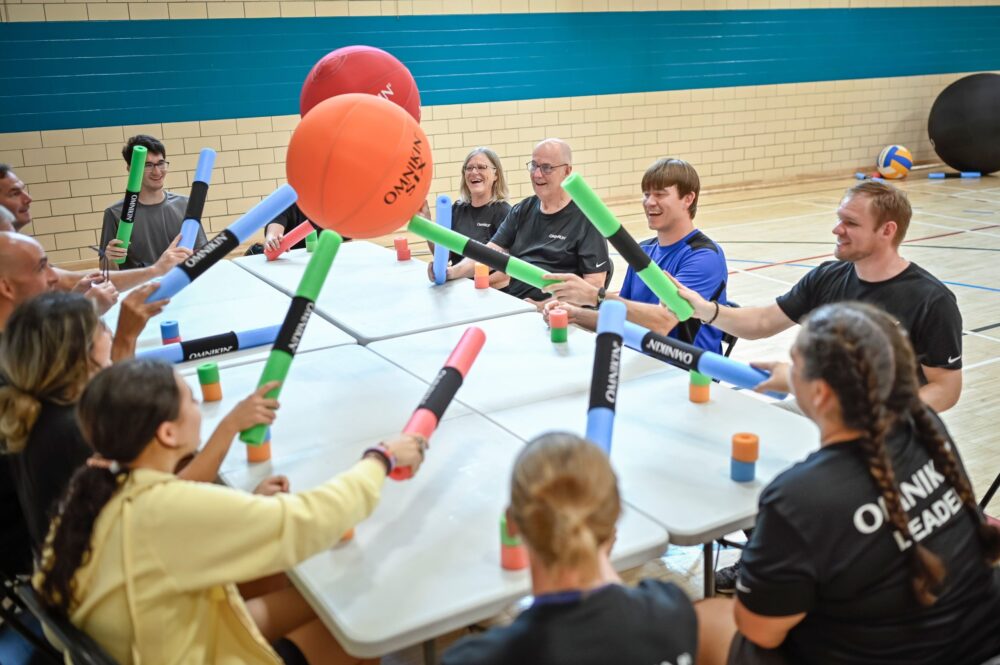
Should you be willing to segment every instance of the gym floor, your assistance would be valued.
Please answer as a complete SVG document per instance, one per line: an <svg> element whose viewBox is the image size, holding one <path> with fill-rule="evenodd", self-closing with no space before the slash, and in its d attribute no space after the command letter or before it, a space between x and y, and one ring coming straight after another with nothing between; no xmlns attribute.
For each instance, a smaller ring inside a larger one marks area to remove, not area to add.
<svg viewBox="0 0 1000 665"><path fill-rule="evenodd" d="M1000 390L1000 274L990 263L1000 251L1000 178L929 180L924 169L918 169L905 180L893 182L907 192L915 213L901 253L942 280L956 295L963 318L964 385L960 402L943 416L963 458L978 497L1000 472L1000 448L996 444L995 423L1000 420L1000 402L994 397ZM730 268L729 298L743 306L767 305L797 282L809 269L832 257L835 211L845 190L857 182L850 175L749 188L702 191L695 223L724 249ZM664 557L625 573L630 582L649 576L671 580L682 586L693 599L702 597L701 547L671 547ZM738 342L732 356L743 361L785 358L796 333L795 327L771 339ZM639 198L608 203L629 231L638 239L650 238ZM419 646L383 658L385 665L401 665L421 662ZM614 290L621 285L627 266L620 257L615 256ZM719 567L733 563L739 551L728 549L720 557ZM514 606L495 620L500 623L508 622L519 609ZM464 633L456 633L438 639L439 650ZM1000 515L1000 494L986 510L991 514ZM392 247L392 238L388 236L375 241ZM417 238L410 237L411 248L421 247Z"/></svg>

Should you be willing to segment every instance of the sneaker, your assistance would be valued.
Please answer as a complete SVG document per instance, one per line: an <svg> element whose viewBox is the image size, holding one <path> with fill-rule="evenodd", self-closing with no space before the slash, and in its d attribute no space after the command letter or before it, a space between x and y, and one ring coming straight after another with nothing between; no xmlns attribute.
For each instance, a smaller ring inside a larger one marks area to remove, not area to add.
<svg viewBox="0 0 1000 665"><path fill-rule="evenodd" d="M739 574L742 561L738 560L735 564L715 571L714 575L715 579L715 587L716 593L724 595L734 595L737 581Z"/></svg>

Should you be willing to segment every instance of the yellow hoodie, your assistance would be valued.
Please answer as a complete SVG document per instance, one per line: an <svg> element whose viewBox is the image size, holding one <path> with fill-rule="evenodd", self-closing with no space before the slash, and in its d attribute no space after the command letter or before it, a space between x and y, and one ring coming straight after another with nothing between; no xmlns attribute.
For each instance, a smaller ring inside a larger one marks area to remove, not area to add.
<svg viewBox="0 0 1000 665"><path fill-rule="evenodd" d="M232 664L282 663L253 622L235 584L283 571L333 545L350 528L370 514L376 506L385 475L384 465L368 458L327 483L309 491L265 497L210 484L183 481L171 474L145 469L134 470L97 517L91 540L92 552L75 576L77 603L71 611L71 622L94 638L118 663L141 665L205 663Z"/></svg>

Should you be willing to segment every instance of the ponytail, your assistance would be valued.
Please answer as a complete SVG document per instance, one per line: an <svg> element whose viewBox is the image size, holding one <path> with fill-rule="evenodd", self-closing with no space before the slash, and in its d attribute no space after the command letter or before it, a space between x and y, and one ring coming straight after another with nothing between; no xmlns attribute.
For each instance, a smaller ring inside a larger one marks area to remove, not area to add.
<svg viewBox="0 0 1000 665"><path fill-rule="evenodd" d="M74 578L78 569L86 564L91 551L91 541L96 520L119 488L127 481L130 471L124 466L134 461L155 438L157 429L162 423L176 419L180 411L180 390L172 366L162 361L134 359L119 363L99 373L85 389L77 408L77 415L84 438L99 455L111 464L99 466L93 459L75 473L53 520L43 549L34 584L45 602L64 615L71 611L75 602Z"/></svg>
<svg viewBox="0 0 1000 665"><path fill-rule="evenodd" d="M568 433L550 433L535 439L526 446L516 461L511 483L511 515L529 547L545 565L565 570L574 570L585 576L595 576L598 571L598 548L612 538L620 511L620 501L616 478L604 453L592 443Z"/></svg>
<svg viewBox="0 0 1000 665"><path fill-rule="evenodd" d="M129 471L121 469L114 473L107 469L86 465L77 470L70 482L69 489L60 503L57 514L52 523L43 548L37 572L33 580L33 584L45 603L64 616L68 615L75 602L75 573L86 562L91 550L91 538L94 525L101 512L121 485L126 481Z"/></svg>
<svg viewBox="0 0 1000 665"><path fill-rule="evenodd" d="M0 452L11 454L19 453L24 450L29 436L36 422L41 410L41 403L30 394L22 391L12 385L0 386Z"/></svg>

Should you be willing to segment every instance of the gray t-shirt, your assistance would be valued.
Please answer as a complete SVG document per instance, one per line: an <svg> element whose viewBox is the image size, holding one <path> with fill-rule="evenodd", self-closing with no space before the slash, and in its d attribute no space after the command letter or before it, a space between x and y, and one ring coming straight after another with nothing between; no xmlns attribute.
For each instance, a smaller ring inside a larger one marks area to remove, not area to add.
<svg viewBox="0 0 1000 665"><path fill-rule="evenodd" d="M137 204L132 233L127 255L124 263L118 265L119 269L128 269L144 267L154 264L181 230L188 201L188 197L183 196L167 191L163 202L155 205ZM100 246L103 249L116 235L124 201L123 198L105 210ZM208 242L203 228L199 230L195 244L195 249Z"/></svg>

